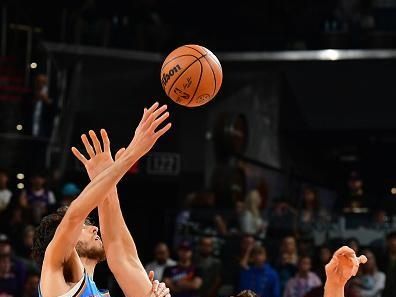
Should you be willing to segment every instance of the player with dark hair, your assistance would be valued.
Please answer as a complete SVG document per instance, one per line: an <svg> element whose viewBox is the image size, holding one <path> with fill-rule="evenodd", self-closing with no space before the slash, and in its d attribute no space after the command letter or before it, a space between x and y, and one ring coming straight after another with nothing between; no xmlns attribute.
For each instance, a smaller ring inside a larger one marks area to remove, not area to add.
<svg viewBox="0 0 396 297"><path fill-rule="evenodd" d="M104 228L102 235L104 239L103 244L98 234L98 228L90 223L87 219L90 212L98 206L103 207L105 199L110 199L116 185L133 164L150 150L158 139L170 129L170 123L159 129L160 125L168 118L169 113L165 112L167 107L155 103L149 109L145 109L142 119L135 131L135 135L128 146L109 167L96 171L92 180L67 209L63 208L43 219L36 231L33 248L36 259L42 263L39 291L41 297L64 296L100 296L105 294L98 290L93 280L95 265L106 259L106 252L109 266L124 292L126 296L141 297L151 296L162 297L168 295L169 291L163 284L159 285L157 281L152 282L153 274L148 277L137 256L136 248L130 235L125 225L116 224L116 217ZM105 130L100 130L104 145L104 151L110 152L109 141ZM90 132L95 148L99 151L95 137ZM106 217L100 224L108 224L110 218ZM119 253L114 252L115 247L120 248ZM120 270L127 275L121 276ZM114 204L114 200L110 200L110 204ZM113 224L117 225L117 228L113 228ZM82 136L84 142L86 137ZM89 144L89 149L93 148ZM117 237L115 233L120 233Z"/></svg>

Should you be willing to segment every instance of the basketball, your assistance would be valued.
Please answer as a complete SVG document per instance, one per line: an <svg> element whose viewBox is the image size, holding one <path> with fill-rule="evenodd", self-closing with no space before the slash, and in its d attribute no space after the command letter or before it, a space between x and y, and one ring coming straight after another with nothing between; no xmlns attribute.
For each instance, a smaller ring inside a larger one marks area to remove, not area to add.
<svg viewBox="0 0 396 297"><path fill-rule="evenodd" d="M197 45L185 45L176 49L169 54L162 65L161 72L161 84L166 94L175 102L181 105L189 107L197 107L205 104L214 98L218 92L221 86L223 77L221 64L215 55L209 50L204 47Z"/></svg>

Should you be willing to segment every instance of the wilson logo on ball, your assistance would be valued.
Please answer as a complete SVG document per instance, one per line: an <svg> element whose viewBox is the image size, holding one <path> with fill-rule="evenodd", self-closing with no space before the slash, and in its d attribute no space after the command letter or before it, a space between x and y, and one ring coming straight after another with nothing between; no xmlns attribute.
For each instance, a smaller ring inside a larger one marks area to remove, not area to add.
<svg viewBox="0 0 396 297"><path fill-rule="evenodd" d="M168 82L174 74L178 72L181 68L179 64L176 65L176 66L169 70L169 72L165 74L165 72L163 75L161 81L163 86L165 87Z"/></svg>

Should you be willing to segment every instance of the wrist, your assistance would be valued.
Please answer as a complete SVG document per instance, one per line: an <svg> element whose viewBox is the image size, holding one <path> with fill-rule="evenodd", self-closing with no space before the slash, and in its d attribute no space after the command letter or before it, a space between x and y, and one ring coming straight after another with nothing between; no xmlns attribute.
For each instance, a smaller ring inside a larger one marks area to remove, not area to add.
<svg viewBox="0 0 396 297"><path fill-rule="evenodd" d="M345 283L327 279L325 284L324 287L324 297L343 297L344 295L344 291Z"/></svg>

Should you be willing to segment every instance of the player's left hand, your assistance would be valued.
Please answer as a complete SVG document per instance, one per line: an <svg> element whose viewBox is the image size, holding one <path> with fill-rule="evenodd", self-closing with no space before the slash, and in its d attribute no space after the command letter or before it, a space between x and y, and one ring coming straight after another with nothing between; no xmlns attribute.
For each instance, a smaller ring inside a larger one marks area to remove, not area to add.
<svg viewBox="0 0 396 297"><path fill-rule="evenodd" d="M161 282L160 284L158 280L154 280L154 272L152 271L150 271L149 276L149 278L152 283L152 291L156 297L171 297L169 288L166 287L165 283Z"/></svg>
<svg viewBox="0 0 396 297"><path fill-rule="evenodd" d="M84 133L81 137L83 143L89 158L88 160L76 147L72 147L72 151L76 158L80 160L84 165L91 180L97 176L101 172L110 166L111 166L114 161L111 155L110 146L110 141L108 137L107 132L103 129L100 130L103 146L96 135L94 131L90 130L89 134L91 141L91 143L88 138ZM119 153L123 151L120 150ZM93 147L91 144L92 141Z"/></svg>

